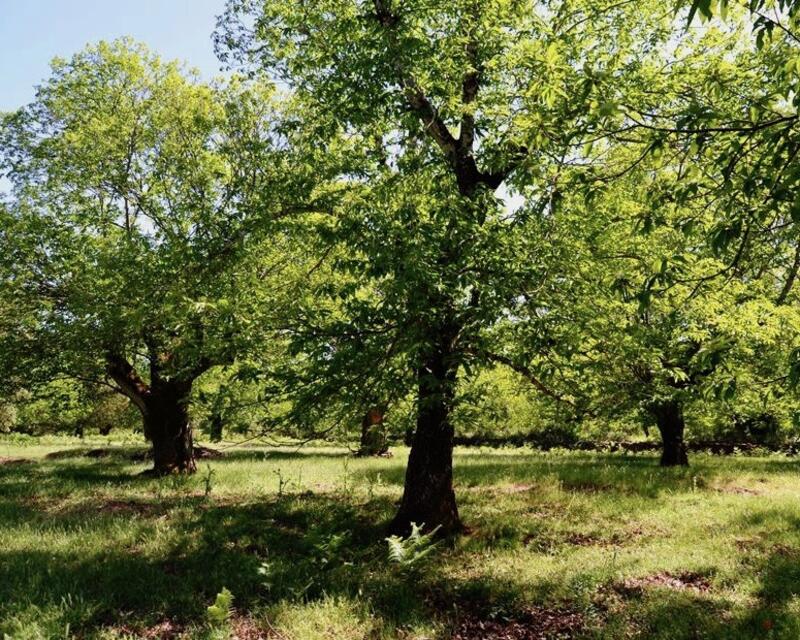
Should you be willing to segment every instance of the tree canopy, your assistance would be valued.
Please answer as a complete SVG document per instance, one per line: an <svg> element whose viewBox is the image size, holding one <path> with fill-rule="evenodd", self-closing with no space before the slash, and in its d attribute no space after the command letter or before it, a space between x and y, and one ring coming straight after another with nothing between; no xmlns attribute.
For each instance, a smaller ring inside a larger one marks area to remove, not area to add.
<svg viewBox="0 0 800 640"><path fill-rule="evenodd" d="M31 104L3 117L0 129L0 169L13 183L13 195L0 208L0 239L8 248L0 258L0 385L10 393L70 380L112 388L138 407L160 472L193 470L192 417L217 440L226 428L256 433L280 429L307 439L360 429L378 453L385 450L385 419L412 424L403 500L390 528L405 535L419 526L451 533L462 528L453 486L452 457L456 426L480 408L503 404L483 389L527 383L536 416L569 431L584 425L607 431L614 420L657 425L663 445L662 465L687 465L685 434L713 422L737 424L760 416L788 428L798 414L794 385L800 377L796 280L800 266L797 184L797 21L794 3L755 2L744 8L699 1L682 8L655 2L492 0L324 0L307 4L271 0L228 0L213 39L231 75L211 82L127 39L94 45L66 60L58 60Z"/></svg>
<svg viewBox="0 0 800 640"><path fill-rule="evenodd" d="M14 185L15 200L3 217L3 235L14 240L1 259L6 293L14 297L14 325L4 335L3 360L7 384L65 376L105 383L128 397L142 412L146 433L156 446L157 468L192 465L191 438L185 414L186 397L194 380L211 367L230 364L244 348L244 331L258 312L251 296L252 283L264 263L270 220L283 214L291 188L284 161L285 135L279 130L274 88L262 83L243 83L235 78L226 83L205 84L176 63L166 63L140 45L124 40L89 48L70 59L54 61L52 77L39 88L35 102L5 118L2 129L3 166Z"/></svg>

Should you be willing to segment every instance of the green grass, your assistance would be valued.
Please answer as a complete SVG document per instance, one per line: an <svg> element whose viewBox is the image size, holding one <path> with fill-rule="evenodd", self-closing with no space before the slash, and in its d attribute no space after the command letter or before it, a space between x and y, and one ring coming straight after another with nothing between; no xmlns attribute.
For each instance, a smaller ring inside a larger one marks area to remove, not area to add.
<svg viewBox="0 0 800 640"><path fill-rule="evenodd" d="M0 633L14 639L139 637L333 639L444 639L471 620L508 630L514 622L535 628L541 613L571 612L582 621L570 638L800 638L800 464L786 457L694 457L690 469L659 470L653 457L572 453L535 453L525 450L458 450L455 458L456 490L469 534L439 546L418 569L407 569L389 564L384 529L400 496L406 451L397 449L392 459L359 459L338 448L278 449L252 447L228 451L225 459L201 463L195 477L154 479L137 476L146 466L130 462L131 442L117 448L112 456L95 459L80 454L100 444L53 438L40 443L0 441L0 457L29 458L32 463L0 464ZM230 622L216 627L207 622L206 609L225 586L235 595ZM71 448L73 453L47 458L46 454Z"/></svg>

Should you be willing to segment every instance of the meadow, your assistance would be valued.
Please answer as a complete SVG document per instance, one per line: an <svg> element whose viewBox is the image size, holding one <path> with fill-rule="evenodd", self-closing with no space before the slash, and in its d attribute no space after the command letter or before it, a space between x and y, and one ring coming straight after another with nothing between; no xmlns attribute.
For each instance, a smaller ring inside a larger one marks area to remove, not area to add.
<svg viewBox="0 0 800 640"><path fill-rule="evenodd" d="M389 560L385 529L401 493L407 450L393 449L393 458L356 458L345 448L240 446L226 449L223 458L200 460L198 474L155 479L140 475L149 463L136 458L142 447L103 439L85 442L61 437L0 442L0 632L7 638L267 638L299 640L327 639L730 638L797 638L800 634L800 464L785 456L694 456L691 468L659 468L653 456L514 449L456 449L455 488L466 533L437 543L420 562L406 566ZM234 599L217 620L208 609L225 587Z"/></svg>

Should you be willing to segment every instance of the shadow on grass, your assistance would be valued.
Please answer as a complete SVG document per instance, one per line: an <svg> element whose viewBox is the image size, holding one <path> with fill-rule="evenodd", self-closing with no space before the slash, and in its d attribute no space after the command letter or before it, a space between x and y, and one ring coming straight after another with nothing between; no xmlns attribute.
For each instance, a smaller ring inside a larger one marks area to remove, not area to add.
<svg viewBox="0 0 800 640"><path fill-rule="evenodd" d="M689 590L676 592L665 589L650 590L628 601L623 612L610 620L604 637L634 637L658 640L692 640L703 637L712 640L748 640L759 638L794 640L800 636L800 618L796 601L800 595L800 530L800 517L784 510L767 509L757 514L749 514L736 520L743 531L761 532L760 545L744 552L741 559L758 578L752 601L736 604L716 596L713 589L704 595ZM773 528L768 533L762 526L768 521ZM787 545L777 540L791 540L793 545Z"/></svg>
<svg viewBox="0 0 800 640"><path fill-rule="evenodd" d="M109 511L96 502L58 514L58 531L73 534L100 534L108 543L89 552L72 550L59 543L55 549L0 550L0 604L0 632L3 619L26 607L58 608L67 594L81 603L88 616L71 622L75 631L87 634L103 625L119 624L122 619L144 626L166 619L186 624L203 624L206 607L224 586L234 593L239 610L263 607L286 600L296 603L310 602L327 596L365 599L372 610L397 627L432 618L418 583L387 565L384 525L394 507L387 499L356 506L335 497L297 494L255 504L218 504L200 498L166 501L151 510L140 509L141 503ZM132 522L131 515L135 512L140 542L132 547L112 543L119 522ZM53 519L28 511L28 524L45 534ZM171 525L168 535L159 530L165 520ZM147 550L158 540L158 551Z"/></svg>
<svg viewBox="0 0 800 640"><path fill-rule="evenodd" d="M692 640L705 637L710 640L751 640L755 638L794 640L800 636L800 616L788 606L800 593L800 556L793 553L790 558L783 552L765 554L760 560L760 587L756 594L757 600L753 606L736 608L730 601L690 592L672 592L662 589L652 591L641 598L627 603L623 614L609 620L605 637L632 637L659 640Z"/></svg>
<svg viewBox="0 0 800 640"><path fill-rule="evenodd" d="M302 449L282 450L258 449L235 449L227 450L223 448L221 451L223 455L222 461L270 461L293 460L303 460L312 458L327 459L339 459L352 457L352 453L346 450L339 450L325 451L321 450L303 451Z"/></svg>
<svg viewBox="0 0 800 640"><path fill-rule="evenodd" d="M480 578L445 579L437 563L454 560L449 550L432 557L421 574L404 573L388 563L383 529L396 507L384 496L359 503L347 494L290 494L259 502L247 502L225 497L206 499L191 494L111 502L91 496L98 485L170 487L172 479L154 480L128 475L129 463L111 457L95 461L55 460L45 464L0 468L0 527L24 529L32 538L23 551L0 548L0 632L5 632L2 620L30 606L58 608L67 595L82 602L85 613L72 621L74 631L87 632L125 620L147 625L168 618L187 623L202 623L206 607L224 586L233 591L237 608L244 611L281 602L306 603L328 596L361 599L391 627L451 618L456 609L484 615L510 615L523 596L518 585ZM735 611L730 603L695 594L657 591L627 602L621 613L603 614L609 629L637 629L641 638L759 638L769 626L775 637L796 637L800 631L789 605L800 593L800 557L790 549L772 549L757 556L760 584L757 607ZM456 482L461 486L490 486L497 483L538 482L547 477L560 481L565 489L577 491L623 491L649 497L690 484L697 472L708 476L725 471L717 464L702 463L687 470L660 470L650 458L586 455L487 455L459 453L456 460ZM387 461L379 467L353 472L399 485L404 473L402 461ZM793 461L742 459L741 470L756 473L788 472L797 467ZM35 499L68 495L74 492L87 498L54 514L37 509ZM320 453L282 452L266 459L312 459ZM62 527L64 538L54 543L37 542L55 526ZM543 602L559 586L554 582L534 591ZM80 537L96 535L103 542L93 547L80 544ZM800 530L800 519L778 514L786 520L785 528ZM136 527L136 539L119 538L121 529ZM758 528L761 521L742 521L743 528Z"/></svg>
<svg viewBox="0 0 800 640"><path fill-rule="evenodd" d="M679 490L693 490L698 482L709 482L720 476L731 475L726 466L729 460L736 460L737 472L764 475L800 472L800 461L778 457L771 459L741 457L726 459L698 456L693 467L660 468L657 458L625 455L568 454L564 455L532 453L486 455L460 452L454 459L454 480L457 495L461 487L488 487L505 484L534 485L555 480L567 491L620 493L652 498ZM388 462L379 468L354 470L355 477L375 482L379 477L387 483L402 486L405 472L404 462Z"/></svg>

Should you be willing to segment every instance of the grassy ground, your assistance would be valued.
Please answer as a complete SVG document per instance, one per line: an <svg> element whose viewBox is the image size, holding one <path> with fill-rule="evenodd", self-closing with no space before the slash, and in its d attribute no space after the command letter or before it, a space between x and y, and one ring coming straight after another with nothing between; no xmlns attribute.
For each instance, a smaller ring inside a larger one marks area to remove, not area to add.
<svg viewBox="0 0 800 640"><path fill-rule="evenodd" d="M400 495L406 452L398 449L392 459L354 459L341 449L242 449L228 452L224 459L201 463L195 477L155 480L136 476L146 464L130 462L131 445L103 458L86 457L77 440L32 445L0 441L0 598L0 633L15 639L148 637L329 639L394 638L796 638L800 637L800 464L786 457L695 457L689 469L661 470L650 457L498 450L458 450L456 457L456 490L470 534L436 548L419 567L405 568L389 563L383 529ZM224 586L234 594L232 616L222 625L210 624L206 609Z"/></svg>

